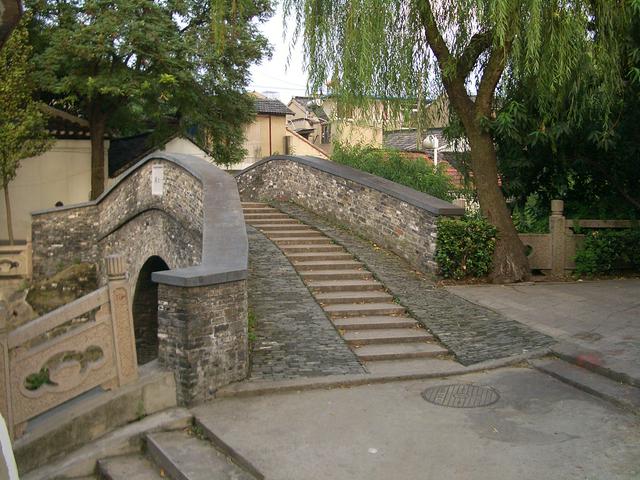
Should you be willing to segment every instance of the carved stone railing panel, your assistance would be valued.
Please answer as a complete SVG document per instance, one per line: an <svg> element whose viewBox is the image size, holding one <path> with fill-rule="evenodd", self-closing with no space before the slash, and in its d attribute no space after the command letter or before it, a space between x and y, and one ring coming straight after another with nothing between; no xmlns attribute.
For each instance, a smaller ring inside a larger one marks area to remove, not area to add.
<svg viewBox="0 0 640 480"><path fill-rule="evenodd" d="M31 242L15 245L0 245L0 277L16 277L31 278L32 268Z"/></svg>
<svg viewBox="0 0 640 480"><path fill-rule="evenodd" d="M564 203L560 200L551 200L551 214L549 218L549 234L518 234L528 252L530 268L550 271L554 276L563 276L568 272L575 269L575 259L576 253L585 241L586 235L574 233L575 229L582 228L597 229L604 228L608 229L615 228L632 228L639 225L637 221L625 220L593 220L589 219L579 220L566 219L564 215Z"/></svg>
<svg viewBox="0 0 640 480"><path fill-rule="evenodd" d="M134 335L129 296L129 286L125 274L125 265L120 256L107 257L108 285L8 333L4 324L0 330L0 389L0 410L6 419L14 436L19 436L28 420L98 386L108 389L120 386L135 380L137 376Z"/></svg>

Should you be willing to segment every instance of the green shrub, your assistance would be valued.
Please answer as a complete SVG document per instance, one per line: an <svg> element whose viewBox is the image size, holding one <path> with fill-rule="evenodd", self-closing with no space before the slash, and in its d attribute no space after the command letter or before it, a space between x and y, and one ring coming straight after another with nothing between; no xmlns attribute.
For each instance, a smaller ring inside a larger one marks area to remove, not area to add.
<svg viewBox="0 0 640 480"><path fill-rule="evenodd" d="M449 201L453 199L455 188L446 172L443 163L436 167L422 160L404 157L398 150L381 149L368 146L350 146L335 144L331 158L334 162L346 165L387 179L441 199Z"/></svg>
<svg viewBox="0 0 640 480"><path fill-rule="evenodd" d="M630 268L635 271L640 271L640 228L624 230L594 230L588 234L582 247L577 251L575 259L576 267L575 272L579 275L584 275L588 276L606 274L611 274L624 268Z"/></svg>
<svg viewBox="0 0 640 480"><path fill-rule="evenodd" d="M484 277L491 271L492 259L496 242L496 228L481 217L465 217L461 219L455 219L441 217L438 221L438 229L436 257L441 274L446 278L461 279L467 277Z"/></svg>

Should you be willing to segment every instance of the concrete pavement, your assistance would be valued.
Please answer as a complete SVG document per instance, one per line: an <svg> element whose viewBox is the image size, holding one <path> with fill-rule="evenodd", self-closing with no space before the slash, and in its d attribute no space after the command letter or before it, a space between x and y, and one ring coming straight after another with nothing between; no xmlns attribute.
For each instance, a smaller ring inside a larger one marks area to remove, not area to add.
<svg viewBox="0 0 640 480"><path fill-rule="evenodd" d="M196 417L270 479L295 480L326 478L334 479L401 480L426 479L450 480L541 479L636 479L640 477L640 422L637 417L532 369L524 368L507 368L448 379L383 384L350 388L268 395L245 398L223 398L193 409ZM453 383L470 383L494 387L502 398L488 407L466 409L437 406L425 401L420 394L426 387Z"/></svg>
<svg viewBox="0 0 640 480"><path fill-rule="evenodd" d="M594 281L567 283L547 283L504 285L457 286L446 288L451 292L472 302L491 309L552 337L560 343L553 348L560 354L576 358L578 362L587 362L640 387L640 279L622 279L620 280Z"/></svg>

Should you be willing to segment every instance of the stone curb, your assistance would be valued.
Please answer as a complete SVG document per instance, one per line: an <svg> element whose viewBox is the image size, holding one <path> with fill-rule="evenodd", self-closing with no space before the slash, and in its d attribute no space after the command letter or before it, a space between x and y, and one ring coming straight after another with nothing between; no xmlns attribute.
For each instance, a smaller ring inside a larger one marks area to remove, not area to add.
<svg viewBox="0 0 640 480"><path fill-rule="evenodd" d="M315 377L277 381L247 381L238 383L219 389L216 393L215 398L225 398L246 397L269 394L284 393L296 391L307 391L321 389L330 389L396 382L457 376L510 366L525 362L531 359L543 357L550 353L550 349L545 348L518 355L479 363L469 367L462 366L450 370L426 371L411 372L404 374L362 374L334 375L323 377Z"/></svg>

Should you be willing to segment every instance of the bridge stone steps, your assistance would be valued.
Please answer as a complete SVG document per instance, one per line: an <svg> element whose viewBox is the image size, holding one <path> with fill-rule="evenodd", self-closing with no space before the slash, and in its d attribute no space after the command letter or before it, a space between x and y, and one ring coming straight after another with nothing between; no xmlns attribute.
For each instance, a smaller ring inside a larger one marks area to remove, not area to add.
<svg viewBox="0 0 640 480"><path fill-rule="evenodd" d="M329 270L320 270L300 271L299 273L303 280L363 280L372 279L373 276L370 271L364 270L346 269L340 270L333 269Z"/></svg>
<svg viewBox="0 0 640 480"><path fill-rule="evenodd" d="M328 305L323 308L329 314L331 318L339 318L352 316L357 317L372 315L376 316L383 315L400 315L405 313L404 307L388 302L382 302L378 303L357 303L335 304Z"/></svg>
<svg viewBox="0 0 640 480"><path fill-rule="evenodd" d="M245 222L251 224L256 223L260 224L266 221L273 224L298 224L298 221L287 217L282 217L278 215L268 214L270 215L257 215L245 214Z"/></svg>
<svg viewBox="0 0 640 480"><path fill-rule="evenodd" d="M374 329L362 330L350 330L344 333L343 338L350 344L358 346L364 345L406 343L432 341L433 337L424 330L415 327L413 328Z"/></svg>
<svg viewBox="0 0 640 480"><path fill-rule="evenodd" d="M436 357L447 355L448 351L444 348L434 343L401 343L374 345L365 345L353 350L362 361L369 362L415 358Z"/></svg>
<svg viewBox="0 0 640 480"><path fill-rule="evenodd" d="M287 237L279 237L271 238L271 240L279 246L292 245L301 245L305 244L320 245L332 245L331 240L324 237L300 237L292 235Z"/></svg>
<svg viewBox="0 0 640 480"><path fill-rule="evenodd" d="M271 208L271 207L264 203L260 202L241 202L243 209L250 208Z"/></svg>
<svg viewBox="0 0 640 480"><path fill-rule="evenodd" d="M332 270L339 269L358 269L363 268L363 263L353 260L334 260L328 261L324 260L322 261L300 261L292 262L294 267L299 271L320 270L324 270L328 269Z"/></svg>
<svg viewBox="0 0 640 480"><path fill-rule="evenodd" d="M350 291L369 291L384 290L384 286L379 282L375 280L331 280L325 281L319 280L321 281L308 281L306 284L311 291L315 293Z"/></svg>
<svg viewBox="0 0 640 480"><path fill-rule="evenodd" d="M243 211L244 214L280 214L281 212L274 208L270 207L266 207L262 208L244 208Z"/></svg>
<svg viewBox="0 0 640 480"><path fill-rule="evenodd" d="M371 316L337 318L332 320L335 327L341 330L347 331L354 330L362 330L383 329L387 330L395 328L403 329L406 328L414 328L419 325L413 318L402 316Z"/></svg>
<svg viewBox="0 0 640 480"><path fill-rule="evenodd" d="M189 435L183 431L173 431L148 434L146 438L148 453L157 465L173 480L255 480L255 477L234 463L222 453L214 448L210 442Z"/></svg>
<svg viewBox="0 0 640 480"><path fill-rule="evenodd" d="M341 246L332 244L296 244L294 245L284 245L280 247L286 255L289 253L306 253L311 252L315 253L324 252L343 252L344 250Z"/></svg>
<svg viewBox="0 0 640 480"><path fill-rule="evenodd" d="M269 232L270 238L275 239L285 237L296 237L315 238L322 239L326 238L321 233L314 230L281 230L277 231Z"/></svg>
<svg viewBox="0 0 640 480"><path fill-rule="evenodd" d="M301 222L284 223L287 216L278 217L278 222L263 219L262 215L276 216L272 210L266 213L253 213L247 221L275 243L289 259L296 270L344 339L361 361L372 363L399 363L400 370L402 362L426 361L447 354L447 350L433 342L434 338L413 319L408 316L404 307L393 302L393 297L386 290L383 284L373 278L373 274L342 247L318 231Z"/></svg>
<svg viewBox="0 0 640 480"><path fill-rule="evenodd" d="M322 306L326 306L340 304L350 304L379 303L392 302L393 297L384 291L379 290L377 291L345 291L321 293L315 295L316 299Z"/></svg>
<svg viewBox="0 0 640 480"><path fill-rule="evenodd" d="M310 228L306 225L301 223L295 224L268 224L260 223L262 224L253 223L252 226L265 232L269 232L277 230L287 230L291 231L298 230L308 231Z"/></svg>

